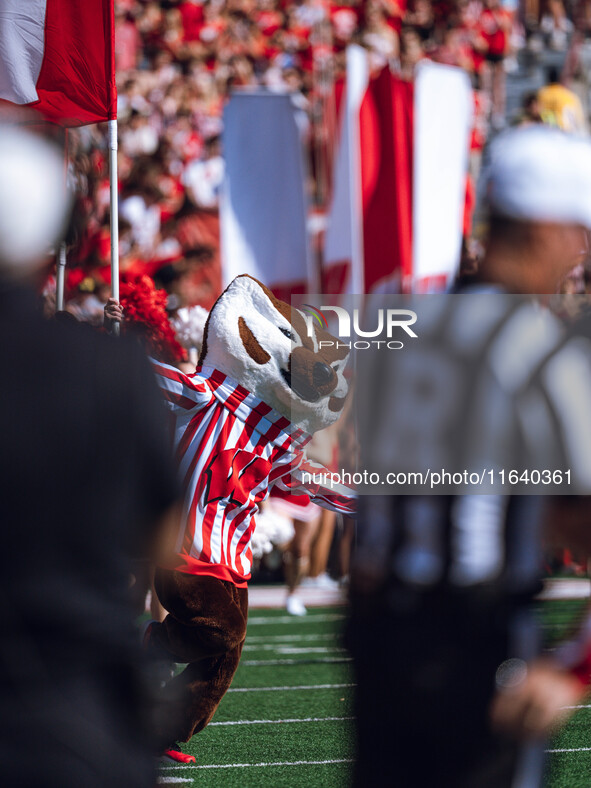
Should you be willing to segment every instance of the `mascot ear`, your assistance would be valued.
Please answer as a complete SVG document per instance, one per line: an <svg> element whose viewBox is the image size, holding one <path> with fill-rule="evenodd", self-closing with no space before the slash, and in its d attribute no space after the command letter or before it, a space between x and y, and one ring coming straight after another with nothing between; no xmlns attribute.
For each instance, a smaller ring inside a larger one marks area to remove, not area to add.
<svg viewBox="0 0 591 788"><path fill-rule="evenodd" d="M264 293L279 312L289 320L293 311L288 304L277 299L268 288L249 274L243 274L235 277L217 299L210 311L204 329L202 346L198 361L198 366L205 365L208 348L208 336L211 318L221 301L234 290L238 292L242 291L244 297L250 301L252 297L252 291L248 284L249 281L254 282L257 290ZM258 364L262 365L270 361L270 356L260 345L242 318L239 319L239 333L245 348L250 357Z"/></svg>
<svg viewBox="0 0 591 788"><path fill-rule="evenodd" d="M233 282L231 282L225 290L220 295L216 300L211 309L206 320L203 333L203 340L197 364L197 366L204 366L205 360L208 350L208 336L211 318L221 300L232 286Z"/></svg>
<svg viewBox="0 0 591 788"><path fill-rule="evenodd" d="M205 358L207 354L208 346L207 348L208 330L210 321L211 311L210 312L205 323L203 335L203 340L200 352L197 363L197 366L202 366L205 362ZM217 303L217 299L212 310Z"/></svg>

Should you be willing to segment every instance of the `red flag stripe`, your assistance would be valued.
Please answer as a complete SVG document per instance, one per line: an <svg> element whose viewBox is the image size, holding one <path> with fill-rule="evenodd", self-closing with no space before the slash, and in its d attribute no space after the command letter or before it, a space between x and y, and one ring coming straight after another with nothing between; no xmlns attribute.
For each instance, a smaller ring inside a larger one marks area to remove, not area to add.
<svg viewBox="0 0 591 788"><path fill-rule="evenodd" d="M47 120L65 126L76 126L110 120L117 118L117 99L115 79L114 42L114 9L112 0L46 0L44 27L43 56L40 72L28 74L29 80L34 83L39 99L26 104L41 113ZM15 55L12 47L0 47L0 58L5 72L12 72L15 66L11 60ZM0 0L0 12L10 13L14 5L8 0ZM42 18L27 20L28 26L43 22ZM36 13L42 13L41 7L35 7Z"/></svg>

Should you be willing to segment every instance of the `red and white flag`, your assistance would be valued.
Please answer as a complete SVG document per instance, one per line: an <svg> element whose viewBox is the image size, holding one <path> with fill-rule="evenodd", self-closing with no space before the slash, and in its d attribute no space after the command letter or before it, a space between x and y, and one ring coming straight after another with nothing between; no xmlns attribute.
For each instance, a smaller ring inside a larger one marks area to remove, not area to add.
<svg viewBox="0 0 591 788"><path fill-rule="evenodd" d="M114 19L113 0L0 0L0 99L13 104L29 106L41 113L46 119L64 126L75 126L115 119L117 102L115 80L114 53Z"/></svg>
<svg viewBox="0 0 591 788"><path fill-rule="evenodd" d="M414 83L393 76L388 67L369 79L366 53L352 46L347 52L347 83L331 205L325 241L323 276L323 292L368 293L381 290L411 292L443 290L455 274L460 257L472 111L472 92L468 77L463 70L426 61L418 66Z"/></svg>

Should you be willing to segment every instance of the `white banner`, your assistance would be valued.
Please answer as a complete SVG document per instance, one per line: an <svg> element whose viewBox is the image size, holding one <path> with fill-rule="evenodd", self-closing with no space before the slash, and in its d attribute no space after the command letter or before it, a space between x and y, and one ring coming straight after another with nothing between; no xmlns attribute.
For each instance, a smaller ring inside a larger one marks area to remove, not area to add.
<svg viewBox="0 0 591 788"><path fill-rule="evenodd" d="M456 273L460 259L470 134L473 110L472 90L467 74L458 68L426 62L418 67L415 84L414 117L413 210L413 283L436 278L451 280Z"/></svg>
<svg viewBox="0 0 591 788"><path fill-rule="evenodd" d="M348 263L349 271L344 290L348 293L364 293L363 216L361 181L361 157L359 117L360 107L369 82L369 65L366 51L357 45L347 47L347 78L338 149L334 171L333 198L329 213L325 241L324 266L336 263Z"/></svg>
<svg viewBox="0 0 591 788"><path fill-rule="evenodd" d="M21 105L36 101L38 97L36 86L42 64L44 52L44 31L47 0L0 0L0 98Z"/></svg>
<svg viewBox="0 0 591 788"><path fill-rule="evenodd" d="M300 283L306 291L314 280L312 276L312 261L307 230L308 200L306 193L307 168L305 163L303 141L307 122L304 112L296 107L292 96L264 91L234 92L225 110L223 142L226 170L220 205L222 270L224 286L237 275L247 273L271 287L288 287Z"/></svg>

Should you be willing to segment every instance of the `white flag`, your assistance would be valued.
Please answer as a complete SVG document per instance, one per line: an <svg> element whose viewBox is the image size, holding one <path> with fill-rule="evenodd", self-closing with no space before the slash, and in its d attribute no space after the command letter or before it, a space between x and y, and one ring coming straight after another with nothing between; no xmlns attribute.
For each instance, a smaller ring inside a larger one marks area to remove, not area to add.
<svg viewBox="0 0 591 788"><path fill-rule="evenodd" d="M296 107L291 96L263 91L233 93L225 111L223 143L226 167L220 207L221 232L222 274L225 285L239 274L249 273L280 294L292 291L307 292L313 271L307 227L309 205L306 190L307 175L303 147L304 113Z"/></svg>

